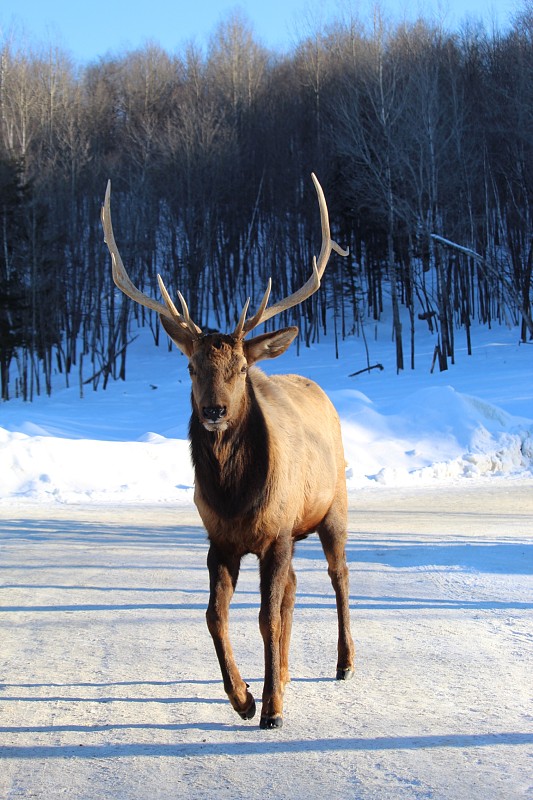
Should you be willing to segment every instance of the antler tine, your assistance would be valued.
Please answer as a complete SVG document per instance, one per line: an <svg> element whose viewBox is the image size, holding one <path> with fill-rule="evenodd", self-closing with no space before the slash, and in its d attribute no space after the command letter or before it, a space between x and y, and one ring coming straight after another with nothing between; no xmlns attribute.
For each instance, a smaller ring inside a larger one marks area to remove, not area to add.
<svg viewBox="0 0 533 800"><path fill-rule="evenodd" d="M322 235L322 243L318 260L313 256L312 274L305 284L289 296L279 301L266 310L271 288L271 278L260 307L255 315L243 325L243 335L245 335L260 324L266 321L274 316L299 304L316 292L320 286L321 280L330 257L332 250L342 256L347 256L350 250L341 248L336 242L331 239L328 210L324 194L321 185L313 172L312 179L317 193L320 211Z"/></svg>
<svg viewBox="0 0 533 800"><path fill-rule="evenodd" d="M101 212L101 220L104 232L104 240L108 247L112 260L112 274L115 285L128 297L134 301L170 319L178 322L182 327L186 328L195 336L201 335L201 329L197 327L190 317L187 306L181 295L179 295L183 310L183 315L179 314L158 274L158 279L165 301L165 305L140 291L133 283L126 271L115 240L112 224L110 207L111 181L108 181L104 201Z"/></svg>
<svg viewBox="0 0 533 800"><path fill-rule="evenodd" d="M329 222L329 215L325 198L322 188L315 174L313 172L311 176L317 193L320 211L322 235L322 245L318 260L317 270L320 279L322 278L332 250L344 257L349 256L349 248L344 249L337 244L331 237Z"/></svg>
<svg viewBox="0 0 533 800"><path fill-rule="evenodd" d="M187 329L196 337L202 333L201 329L194 323L190 316L187 304L180 291L177 292L183 312L181 315L176 308L174 303L171 298L160 274L157 274L157 280L167 308L170 313L172 319L179 323L182 327Z"/></svg>
<svg viewBox="0 0 533 800"><path fill-rule="evenodd" d="M245 323L243 318L243 325L242 330L244 335L260 324L270 296L272 283L271 277L269 277L267 288L264 294L260 305L256 314Z"/></svg>
<svg viewBox="0 0 533 800"><path fill-rule="evenodd" d="M187 304L183 296L179 290L178 290L177 294L182 308L183 316L188 327L193 334L200 336L202 333L202 329L194 322L190 316Z"/></svg>
<svg viewBox="0 0 533 800"><path fill-rule="evenodd" d="M239 338L243 336L244 326L245 328L245 322L246 316L250 302L250 297L248 297L245 303L242 311L237 325L233 333L234 338Z"/></svg>

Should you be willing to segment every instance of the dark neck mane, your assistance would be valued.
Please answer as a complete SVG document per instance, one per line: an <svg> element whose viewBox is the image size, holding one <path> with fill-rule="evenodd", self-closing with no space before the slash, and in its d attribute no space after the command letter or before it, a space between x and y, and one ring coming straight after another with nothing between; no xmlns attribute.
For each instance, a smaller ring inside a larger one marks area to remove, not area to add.
<svg viewBox="0 0 533 800"><path fill-rule="evenodd" d="M256 401L252 385L248 382L248 393L244 411L239 423L220 433L207 431L200 422L194 408L189 425L190 446L196 481L204 500L221 516L228 519L252 513L261 505L267 488L268 464L268 434L263 414Z"/></svg>

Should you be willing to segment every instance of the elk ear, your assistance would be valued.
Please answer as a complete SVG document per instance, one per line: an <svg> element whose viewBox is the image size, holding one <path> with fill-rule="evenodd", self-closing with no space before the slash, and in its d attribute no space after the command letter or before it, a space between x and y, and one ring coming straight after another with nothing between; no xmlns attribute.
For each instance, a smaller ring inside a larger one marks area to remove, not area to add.
<svg viewBox="0 0 533 800"><path fill-rule="evenodd" d="M266 333L256 337L244 343L244 353L249 366L262 359L273 358L280 356L285 352L298 333L298 327L289 327L278 331Z"/></svg>
<svg viewBox="0 0 533 800"><path fill-rule="evenodd" d="M193 343L190 332L182 327L176 322L160 314L160 320L164 329L168 335L184 355L185 355L189 358L192 354L193 350Z"/></svg>

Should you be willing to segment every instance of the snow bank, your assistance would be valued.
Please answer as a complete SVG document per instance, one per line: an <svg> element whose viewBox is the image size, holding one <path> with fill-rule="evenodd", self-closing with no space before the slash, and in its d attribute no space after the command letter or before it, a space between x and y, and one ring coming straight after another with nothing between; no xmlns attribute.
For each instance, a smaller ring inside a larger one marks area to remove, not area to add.
<svg viewBox="0 0 533 800"><path fill-rule="evenodd" d="M533 377L532 348L519 346L517 331L502 329L488 332L482 329L473 333L473 340L478 342L471 357L458 350L456 365L444 373L429 374L434 343L428 339L425 352L421 346L417 369L396 375L390 338L372 343L372 357L386 366L383 372L365 373L356 379L349 377L360 357L358 340L347 340L341 347L341 357L335 360L333 343L325 342L296 354L294 347L278 361L264 363L265 371L297 372L315 380L329 393L342 419L349 489L380 485L395 486L489 476L531 476L533 472ZM143 330L128 355L128 381L109 384L107 391L89 392L82 401L75 388L55 389L51 397L39 398L30 404L16 400L0 405L0 503L4 505L14 501L74 503L192 503L193 476L186 437L190 391L185 359L163 347L155 348L149 332Z"/></svg>
<svg viewBox="0 0 533 800"><path fill-rule="evenodd" d="M359 408L343 417L343 434L349 467L349 485L355 488L370 480L387 485L406 485L414 481L427 481L492 475L507 476L531 473L533 462L533 426L530 420L514 417L503 410L475 397L461 394L451 386L441 388L427 388L407 397L398 403L397 410L391 415L380 415L367 399L359 400Z"/></svg>
<svg viewBox="0 0 533 800"><path fill-rule="evenodd" d="M145 442L115 442L91 440L77 440L9 432L0 428L1 502L11 499L37 501L54 501L63 503L94 502L110 503L161 502L192 503L193 476L187 441L167 439L157 435L148 435Z"/></svg>
<svg viewBox="0 0 533 800"><path fill-rule="evenodd" d="M515 417L474 397L465 396L449 388L423 390L400 405L396 413L389 415L379 413L368 399L359 393L342 397L341 412L349 488L355 489L373 482L390 486L491 475L507 476L533 474L533 424ZM1 503L13 498L35 501L80 502L152 502L192 503L193 474L187 440L166 438L157 434L145 434L144 441L121 442L63 438L7 431L0 428ZM333 393L333 401L341 400Z"/></svg>

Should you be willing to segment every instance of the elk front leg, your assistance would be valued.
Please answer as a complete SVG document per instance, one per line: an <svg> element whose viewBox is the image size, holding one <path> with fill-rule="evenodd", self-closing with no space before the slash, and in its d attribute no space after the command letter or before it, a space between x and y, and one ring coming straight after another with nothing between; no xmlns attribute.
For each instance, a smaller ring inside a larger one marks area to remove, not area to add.
<svg viewBox="0 0 533 800"><path fill-rule="evenodd" d="M209 550L207 562L210 576L210 598L206 615L207 625L213 640L222 675L224 688L233 707L243 719L252 719L256 710L255 701L242 678L236 665L229 637L229 607L238 579L240 567L240 558L232 556L221 555L215 546L211 545Z"/></svg>
<svg viewBox="0 0 533 800"><path fill-rule="evenodd" d="M282 605L284 598L289 599L291 593L286 597L287 585L291 569L292 543L290 535L283 537L281 533L260 560L261 592L261 607L259 617L260 630L264 641L265 673L260 724L260 728L280 728L283 723L283 696L284 682L288 677L287 664L282 665L282 659L288 662L288 640L283 636L282 613ZM290 635L290 615L285 621L289 623L287 634ZM283 608L285 617L288 608ZM282 639L284 652L282 653Z"/></svg>

